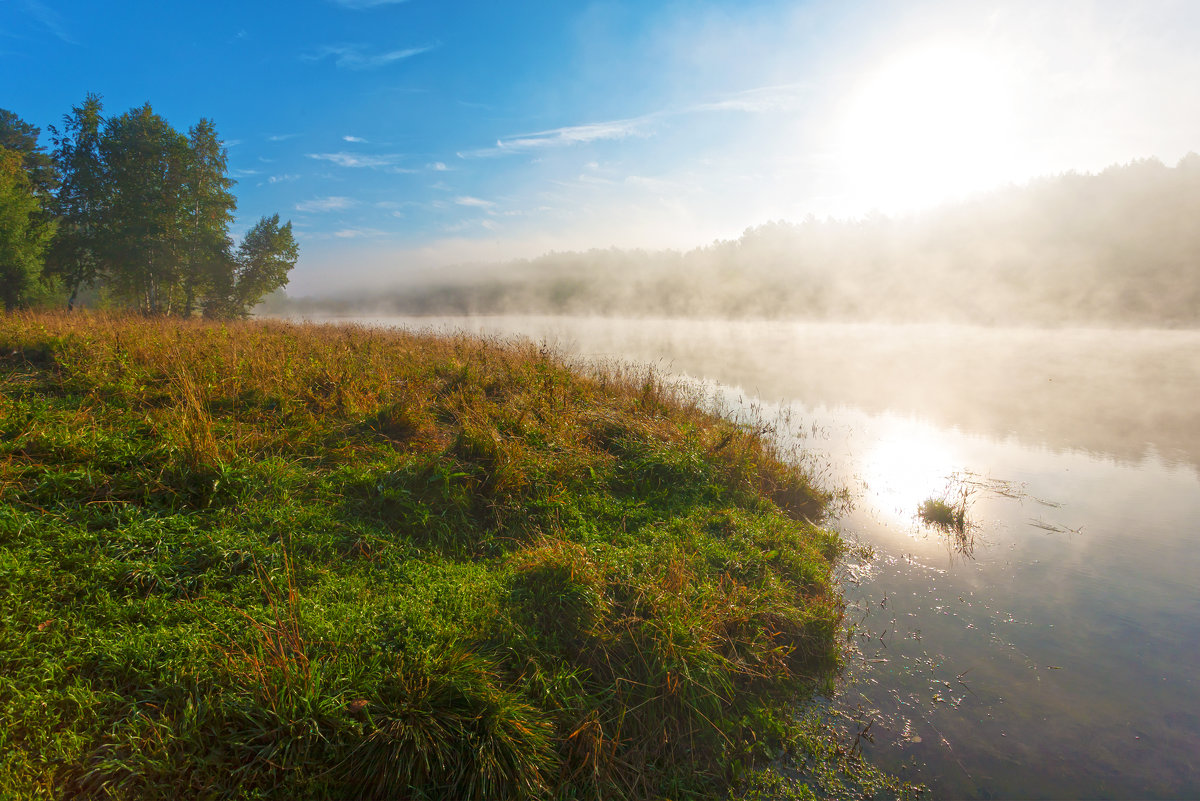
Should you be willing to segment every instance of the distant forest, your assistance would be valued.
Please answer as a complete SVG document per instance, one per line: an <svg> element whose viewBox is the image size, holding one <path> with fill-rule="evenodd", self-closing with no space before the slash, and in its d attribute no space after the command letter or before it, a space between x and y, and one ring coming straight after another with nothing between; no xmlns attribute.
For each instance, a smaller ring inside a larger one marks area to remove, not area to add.
<svg viewBox="0 0 1200 801"><path fill-rule="evenodd" d="M100 97L91 94L56 126L49 127L53 149L48 153L39 141L40 129L0 108L0 298L6 311L26 307L73 307L83 294L89 305L131 309L149 315L242 317L267 294L284 286L298 256L290 222L281 225L277 214L259 219L235 250L229 231L236 205L224 146L212 121L203 118L182 135L147 104L106 119Z"/></svg>
<svg viewBox="0 0 1200 801"><path fill-rule="evenodd" d="M1200 157L1192 152L1172 168L1152 159L1109 168L1097 174L1068 173L1002 189L918 215L897 218L875 215L851 221L809 219L799 223L773 222L746 230L741 237L685 252L614 249L550 253L539 258L489 266L464 266L443 270L434 281L396 286L393 292L374 293L369 303L355 297L276 304L276 310L420 314L505 312L971 322L990 324L1200 326Z"/></svg>

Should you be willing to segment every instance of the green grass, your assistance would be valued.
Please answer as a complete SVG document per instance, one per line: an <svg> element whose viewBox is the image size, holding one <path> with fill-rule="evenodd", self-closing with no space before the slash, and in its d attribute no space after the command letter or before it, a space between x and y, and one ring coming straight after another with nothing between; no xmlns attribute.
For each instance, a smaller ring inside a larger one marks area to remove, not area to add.
<svg viewBox="0 0 1200 801"><path fill-rule="evenodd" d="M584 374L532 344L269 322L220 325L79 315L0 316L0 720L0 796L144 798L585 798L710 797L764 787L763 768L784 750L818 742L790 723L790 709L836 671L842 607L830 570L842 547L836 534L815 524L829 498L758 435L705 413L697 402L642 370L616 367ZM841 792L816 771L811 786ZM902 785L882 779L868 785L889 793Z"/></svg>
<svg viewBox="0 0 1200 801"><path fill-rule="evenodd" d="M929 498L924 501L918 511L918 515L924 523L942 528L951 531L962 531L966 523L965 504L952 504L942 498Z"/></svg>

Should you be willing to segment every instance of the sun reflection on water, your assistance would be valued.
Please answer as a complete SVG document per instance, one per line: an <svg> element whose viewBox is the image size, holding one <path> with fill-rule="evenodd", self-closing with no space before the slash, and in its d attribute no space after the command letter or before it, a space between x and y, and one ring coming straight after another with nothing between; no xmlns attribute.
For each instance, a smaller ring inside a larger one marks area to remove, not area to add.
<svg viewBox="0 0 1200 801"><path fill-rule="evenodd" d="M945 492L948 478L961 467L959 455L940 432L915 421L894 420L887 422L860 462L860 473L865 485L865 497L880 513L900 522L912 522L918 506L927 498L940 497Z"/></svg>

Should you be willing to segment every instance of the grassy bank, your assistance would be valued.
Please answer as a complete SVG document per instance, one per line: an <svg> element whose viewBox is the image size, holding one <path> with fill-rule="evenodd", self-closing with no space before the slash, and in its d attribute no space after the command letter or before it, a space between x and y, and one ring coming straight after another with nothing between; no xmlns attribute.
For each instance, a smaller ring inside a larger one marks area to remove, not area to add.
<svg viewBox="0 0 1200 801"><path fill-rule="evenodd" d="M265 322L219 325L77 316L0 317L0 720L0 796L470 798L711 796L746 787L770 793L836 789L844 779L827 767L845 755L808 750L814 773L787 779L757 772L787 745L813 744L790 719L791 704L835 669L842 608L829 569L841 546L836 535L815 525L827 499L758 436L710 415L645 372L614 368L584 377L535 345ZM867 771L873 789L895 787Z"/></svg>

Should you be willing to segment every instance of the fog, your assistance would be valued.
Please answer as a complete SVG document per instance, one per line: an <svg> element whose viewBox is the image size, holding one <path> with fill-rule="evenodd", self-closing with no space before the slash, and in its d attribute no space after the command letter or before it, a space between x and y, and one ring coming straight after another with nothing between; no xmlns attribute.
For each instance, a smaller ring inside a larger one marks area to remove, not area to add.
<svg viewBox="0 0 1200 801"><path fill-rule="evenodd" d="M1200 157L1193 152L1171 167L1155 159L1138 160L1093 174L1071 172L1003 188L917 214L763 223L732 240L718 241L689 251L605 249L548 253L536 258L489 264L463 264L411 274L391 286L300 298L274 298L266 308L269 312L367 314L546 314L797 319L832 321L945 322L995 325L1191 327L1200 322L1200 177Z"/></svg>

